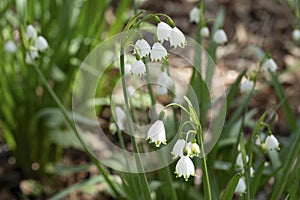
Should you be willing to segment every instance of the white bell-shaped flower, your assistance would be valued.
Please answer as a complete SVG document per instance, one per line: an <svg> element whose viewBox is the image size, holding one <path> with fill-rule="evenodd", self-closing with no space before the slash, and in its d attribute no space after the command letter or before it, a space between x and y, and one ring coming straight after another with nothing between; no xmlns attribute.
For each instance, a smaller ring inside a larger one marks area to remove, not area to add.
<svg viewBox="0 0 300 200"><path fill-rule="evenodd" d="M154 142L156 145L156 147L159 147L161 143L166 144L166 134L164 125L162 120L157 120L150 128L147 133L147 141L149 138L149 143L150 143Z"/></svg>
<svg viewBox="0 0 300 200"><path fill-rule="evenodd" d="M164 85L170 87L174 86L173 85L173 82L171 77L168 75L166 71L163 71L163 73L162 71L158 77L157 82L159 85Z"/></svg>
<svg viewBox="0 0 300 200"><path fill-rule="evenodd" d="M151 48L148 42L144 39L139 39L141 40L137 40L135 44L134 49L135 53L140 56L140 58L146 57L146 56L150 54L151 50Z"/></svg>
<svg viewBox="0 0 300 200"><path fill-rule="evenodd" d="M245 167L244 166L243 160L242 157L242 153L240 152L237 157L236 161L236 165L240 167L241 168ZM246 156L246 162L250 161L249 160L249 158L247 154Z"/></svg>
<svg viewBox="0 0 300 200"><path fill-rule="evenodd" d="M246 192L246 183L244 177L241 177L239 180L235 190L235 192L241 194Z"/></svg>
<svg viewBox="0 0 300 200"><path fill-rule="evenodd" d="M268 72L270 70L271 72L275 72L277 69L278 68L276 63L275 62L272 58L268 58L270 59L267 59L264 63L262 67L265 72Z"/></svg>
<svg viewBox="0 0 300 200"><path fill-rule="evenodd" d="M184 155L179 160L176 165L175 172L176 176L179 177L183 176L185 180L186 182L190 176L195 176L195 169L194 165L192 161L189 157Z"/></svg>
<svg viewBox="0 0 300 200"><path fill-rule="evenodd" d="M36 47L39 51L43 51L47 49L49 46L47 41L43 36L39 36L36 40L35 43Z"/></svg>
<svg viewBox="0 0 300 200"><path fill-rule="evenodd" d="M186 141L183 139L178 139L175 144L171 153L173 155L173 159L176 159L178 157L182 157L183 155L184 148L186 144Z"/></svg>
<svg viewBox="0 0 300 200"><path fill-rule="evenodd" d="M6 42L4 46L4 50L8 53L13 53L17 51L17 47L14 41L10 40Z"/></svg>
<svg viewBox="0 0 300 200"><path fill-rule="evenodd" d="M117 125L114 123L110 123L109 128L110 133L113 135L117 132Z"/></svg>
<svg viewBox="0 0 300 200"><path fill-rule="evenodd" d="M255 170L252 168L254 167L250 167L250 177L254 177Z"/></svg>
<svg viewBox="0 0 300 200"><path fill-rule="evenodd" d="M200 31L201 36L204 37L209 37L210 32L208 28L209 27L202 27Z"/></svg>
<svg viewBox="0 0 300 200"><path fill-rule="evenodd" d="M172 30L172 28L168 24L164 22L160 22L159 24L158 22L157 29L157 37L158 41L163 42L165 40L169 40Z"/></svg>
<svg viewBox="0 0 300 200"><path fill-rule="evenodd" d="M156 94L159 96L163 96L168 94L168 90L165 86L157 85L156 86Z"/></svg>
<svg viewBox="0 0 300 200"><path fill-rule="evenodd" d="M144 63L140 60L136 61L135 61L132 66L130 70L132 74L133 74L139 77L142 75L144 75L146 71L146 67Z"/></svg>
<svg viewBox="0 0 300 200"><path fill-rule="evenodd" d="M292 37L294 41L299 41L300 39L300 30L299 29L295 29L292 33Z"/></svg>
<svg viewBox="0 0 300 200"><path fill-rule="evenodd" d="M26 36L28 40L31 39L35 39L37 36L37 32L35 28L31 25L28 25L26 29Z"/></svg>
<svg viewBox="0 0 300 200"><path fill-rule="evenodd" d="M218 44L223 44L227 42L228 41L227 36L224 30L222 29L220 29L216 31L213 36L213 40Z"/></svg>
<svg viewBox="0 0 300 200"><path fill-rule="evenodd" d="M280 150L279 143L277 139L274 135L269 135L268 137L267 135L265 142L265 146L268 150L272 151L274 149Z"/></svg>
<svg viewBox="0 0 300 200"><path fill-rule="evenodd" d="M117 106L115 109L116 118L116 122L119 128L119 129L124 130L125 127L124 126L125 121L126 117L126 115L124 111L121 107Z"/></svg>
<svg viewBox="0 0 300 200"><path fill-rule="evenodd" d="M189 19L191 23L196 22L194 23L199 23L199 21L200 11L198 7L194 7L190 12L189 15Z"/></svg>
<svg viewBox="0 0 300 200"><path fill-rule="evenodd" d="M247 93L251 91L254 85L254 82L248 79L247 79L242 83L241 83L240 87L240 91L243 93Z"/></svg>
<svg viewBox="0 0 300 200"><path fill-rule="evenodd" d="M157 42L153 44L151 52L150 57L152 61L159 61L164 58L167 58L168 53L167 52L167 51L161 43Z"/></svg>
<svg viewBox="0 0 300 200"><path fill-rule="evenodd" d="M173 46L175 49L177 46L184 47L186 44L186 39L183 33L176 27L173 27L170 36L170 46Z"/></svg>
<svg viewBox="0 0 300 200"><path fill-rule="evenodd" d="M199 146L196 142L192 142L190 145L190 150L191 154L190 152L190 157L199 156L200 152L200 147Z"/></svg>
<svg viewBox="0 0 300 200"><path fill-rule="evenodd" d="M39 57L39 54L36 48L31 46L30 47L29 49L31 49L27 52L26 53L25 62L28 64L33 64L34 60Z"/></svg>

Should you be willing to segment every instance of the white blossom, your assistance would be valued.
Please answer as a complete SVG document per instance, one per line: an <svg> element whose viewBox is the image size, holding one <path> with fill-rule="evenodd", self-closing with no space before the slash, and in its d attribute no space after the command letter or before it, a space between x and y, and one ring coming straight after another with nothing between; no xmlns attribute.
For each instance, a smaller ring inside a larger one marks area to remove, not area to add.
<svg viewBox="0 0 300 200"><path fill-rule="evenodd" d="M140 76L145 74L146 70L146 67L144 63L140 60L136 61L135 61L132 66L130 70L132 74L137 75L135 76Z"/></svg>
<svg viewBox="0 0 300 200"><path fill-rule="evenodd" d="M171 34L172 28L168 24L164 22L160 22L159 24L158 22L157 31L157 37L158 41L163 42L165 40L169 40Z"/></svg>
<svg viewBox="0 0 300 200"><path fill-rule="evenodd" d="M150 143L154 142L156 145L156 147L159 147L161 143L166 144L166 137L165 128L162 120L157 120L150 128L147 133L147 141L149 138L149 143Z"/></svg>
<svg viewBox="0 0 300 200"><path fill-rule="evenodd" d="M218 44L223 44L227 42L228 41L227 36L224 30L222 29L220 29L216 31L213 36L213 40Z"/></svg>
<svg viewBox="0 0 300 200"><path fill-rule="evenodd" d="M14 41L10 40L6 42L4 46L4 50L8 53L13 53L17 51L17 47Z"/></svg>
<svg viewBox="0 0 300 200"><path fill-rule="evenodd" d="M250 167L250 177L254 177L255 170L252 168L254 167Z"/></svg>
<svg viewBox="0 0 300 200"><path fill-rule="evenodd" d="M119 128L119 129L124 130L125 126L124 128L124 124L126 117L126 115L124 111L121 107L117 106L115 109L116 119L117 124Z"/></svg>
<svg viewBox="0 0 300 200"><path fill-rule="evenodd" d="M136 41L134 49L136 54L138 54L141 58L145 57L150 54L151 50L151 48L149 44L146 40L142 39Z"/></svg>
<svg viewBox="0 0 300 200"><path fill-rule="evenodd" d="M191 153L190 152L190 157L199 156L200 152L200 148L198 144L194 142L190 143L190 146L189 146Z"/></svg>
<svg viewBox="0 0 300 200"><path fill-rule="evenodd" d="M36 48L32 46L31 45L29 49L31 49L27 52L26 53L25 62L28 64L33 64L34 60L39 57L39 54Z"/></svg>
<svg viewBox="0 0 300 200"><path fill-rule="evenodd" d="M275 72L277 69L278 68L276 63L275 62L272 58L268 58L270 59L267 59L264 63L262 67L265 72L268 72L269 69L271 72Z"/></svg>
<svg viewBox="0 0 300 200"><path fill-rule="evenodd" d="M178 157L182 157L183 155L184 148L186 144L186 141L183 139L178 139L174 146L172 151L171 154L173 155L173 159L176 159Z"/></svg>
<svg viewBox="0 0 300 200"><path fill-rule="evenodd" d="M166 58L168 54L167 51L161 43L157 42L153 44L151 52L150 57L152 61L159 61L164 58Z"/></svg>
<svg viewBox="0 0 300 200"><path fill-rule="evenodd" d="M248 79L246 79L242 84L241 82L240 89L242 93L247 93L251 91L254 85L253 81L252 81Z"/></svg>
<svg viewBox="0 0 300 200"><path fill-rule="evenodd" d="M191 23L196 22L194 23L199 23L199 21L200 11L198 7L194 7L190 12L189 15L189 19Z"/></svg>
<svg viewBox="0 0 300 200"><path fill-rule="evenodd" d="M33 39L35 39L37 36L37 32L35 28L31 25L28 25L26 31L26 36L28 40L32 38Z"/></svg>
<svg viewBox="0 0 300 200"><path fill-rule="evenodd" d="M117 127L115 123L110 123L109 128L110 133L114 135L117 131Z"/></svg>
<svg viewBox="0 0 300 200"><path fill-rule="evenodd" d="M49 46L47 41L43 36L39 36L39 38L38 36L35 42L36 47L39 51L43 51L46 50Z"/></svg>
<svg viewBox="0 0 300 200"><path fill-rule="evenodd" d="M189 157L184 155L179 160L176 165L175 172L176 176L179 177L183 176L186 181L187 181L190 176L195 176L195 169L194 165L192 161Z"/></svg>
<svg viewBox="0 0 300 200"><path fill-rule="evenodd" d="M295 29L292 33L292 37L294 41L299 41L300 39L300 30L299 29Z"/></svg>
<svg viewBox="0 0 300 200"><path fill-rule="evenodd" d="M156 94L159 96L167 95L168 91L168 90L165 86L157 85L156 88Z"/></svg>
<svg viewBox="0 0 300 200"><path fill-rule="evenodd" d="M161 85L165 85L169 87L172 87L173 86L173 82L171 77L166 73L168 72L162 71L164 72L160 73L159 77L158 75L157 83Z"/></svg>
<svg viewBox="0 0 300 200"><path fill-rule="evenodd" d="M207 28L209 27L202 27L200 31L201 36L204 37L208 37L210 33L209 29Z"/></svg>
<svg viewBox="0 0 300 200"><path fill-rule="evenodd" d="M240 152L237 157L236 161L236 165L240 167L241 168L245 167L244 166L244 165L242 157L242 153ZM249 160L249 158L247 154L246 157L246 164Z"/></svg>
<svg viewBox="0 0 300 200"><path fill-rule="evenodd" d="M241 194L246 192L246 183L244 179L244 177L241 177L239 180L235 190L235 192Z"/></svg>
<svg viewBox="0 0 300 200"><path fill-rule="evenodd" d="M158 78L157 83L158 85L156 87L156 91L157 95L166 95L168 91L167 89L168 87L172 87L173 86L173 82L171 77L165 72L165 71L161 73Z"/></svg>
<svg viewBox="0 0 300 200"><path fill-rule="evenodd" d="M266 137L265 144L266 148L272 151L274 149L280 150L278 149L280 149L278 140L277 139L274 135L270 135Z"/></svg>
<svg viewBox="0 0 300 200"><path fill-rule="evenodd" d="M173 46L175 49L177 46L184 47L186 44L186 39L184 35L177 27L173 27L170 35L170 46Z"/></svg>

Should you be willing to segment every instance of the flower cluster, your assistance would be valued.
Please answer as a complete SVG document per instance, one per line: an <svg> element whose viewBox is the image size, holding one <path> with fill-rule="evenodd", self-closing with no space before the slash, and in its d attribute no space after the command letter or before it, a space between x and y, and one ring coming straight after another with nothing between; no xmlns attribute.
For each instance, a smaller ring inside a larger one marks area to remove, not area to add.
<svg viewBox="0 0 300 200"><path fill-rule="evenodd" d="M185 141L187 140L182 139L178 139L174 146L172 151L171 154L173 155L173 159L180 158L176 165L175 172L176 176L179 177L183 176L186 181L187 181L190 176L195 176L195 168L193 163L191 159L195 156L199 156L200 152L200 148L196 141L190 142Z"/></svg>
<svg viewBox="0 0 300 200"><path fill-rule="evenodd" d="M47 48L48 50L49 46L47 40L42 36L38 36L36 29L31 25L28 25L26 29L26 38L29 42L30 46L29 45L29 49L26 53L26 56L25 61L27 64L31 64L33 63L35 59L39 57L39 52L44 52Z"/></svg>
<svg viewBox="0 0 300 200"><path fill-rule="evenodd" d="M276 150L280 150L280 144L278 140L273 134L269 133L267 137L266 137L264 141L258 136L258 142L255 143L260 146L261 146L262 150L266 152L267 150L270 151Z"/></svg>
<svg viewBox="0 0 300 200"><path fill-rule="evenodd" d="M4 48L5 52L9 53L13 53L17 51L17 47L14 41L10 40L8 41L4 44Z"/></svg>
<svg viewBox="0 0 300 200"><path fill-rule="evenodd" d="M239 180L238 185L236 187L235 192L239 193L240 194L245 193L246 191L245 175L245 166L249 161L249 156L247 155L245 155L245 162L244 164L243 156L241 152L240 151L236 159L236 165L239 170L241 170L242 176ZM254 174L255 170L251 167L250 168L250 177L254 177Z"/></svg>
<svg viewBox="0 0 300 200"><path fill-rule="evenodd" d="M159 62L164 59L167 59L168 53L166 49L163 45L164 40L165 41L169 41L171 47L178 48L176 47L181 47L183 48L186 44L186 39L183 33L175 26L172 27L168 24L164 22L160 21L157 26L156 35L157 40L151 47L149 43L144 39L143 38L136 41L134 47L134 53L136 56L137 60L134 62L130 71L133 74L139 77L145 74L146 70L145 62L141 59L149 57L151 62ZM165 93L163 90L161 93Z"/></svg>
<svg viewBox="0 0 300 200"><path fill-rule="evenodd" d="M183 176L186 182L190 176L195 176L195 167L191 159L196 156L198 156L201 152L200 147L197 142L196 135L198 134L202 134L200 122L198 118L195 113L196 113L191 103L187 97L184 97L188 105L188 109L184 108L182 105L174 103L170 104L165 107L166 108L170 106L177 106L181 108L185 111L190 115L190 120L182 124L179 129L179 133L186 125L190 125L192 128L185 134L181 133L180 138L176 142L171 153L173 155L173 159L179 158L175 168L175 173L177 177ZM160 118L152 125L148 131L147 136L147 141L149 138L150 143L154 142L158 148L161 143L166 144L166 131L163 122ZM188 140L191 135L192 139Z"/></svg>
<svg viewBox="0 0 300 200"><path fill-rule="evenodd" d="M227 36L224 30L222 29L217 29L219 30L215 31L212 38L215 43L221 45L225 44L228 40ZM199 23L200 21L200 9L197 7L193 7L189 14L189 18L191 23ZM204 26L200 29L200 33L202 37L208 37L210 33L208 27Z"/></svg>

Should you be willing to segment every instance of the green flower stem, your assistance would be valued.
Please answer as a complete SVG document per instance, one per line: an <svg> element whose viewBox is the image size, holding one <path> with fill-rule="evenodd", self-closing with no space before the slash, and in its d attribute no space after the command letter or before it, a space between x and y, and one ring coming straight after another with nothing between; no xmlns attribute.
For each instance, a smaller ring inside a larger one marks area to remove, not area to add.
<svg viewBox="0 0 300 200"><path fill-rule="evenodd" d="M143 63L145 64L146 70L146 76L147 86L151 100L152 107L154 105L155 105L156 102L154 97L153 92L151 81L150 72L149 73L149 68L146 62L146 58L143 58Z"/></svg>
<svg viewBox="0 0 300 200"><path fill-rule="evenodd" d="M202 130L201 125L198 130L199 130L198 135L197 133L198 139L199 144L200 142L200 146L203 157L203 167L204 183L204 189L206 198L204 199L212 200L210 185L210 183L207 167L206 159L204 150L204 146L202 138Z"/></svg>
<svg viewBox="0 0 300 200"><path fill-rule="evenodd" d="M123 40L121 40L120 57L121 76L123 93L124 97L125 105L125 112L128 117L129 127L131 135L131 139L134 152L137 154L137 158L136 159L137 163L137 167L140 172L141 170L141 174L139 176L143 189L145 199L151 199L151 194L150 190L144 170L142 164L137 144L133 135L134 131L132 118L129 116L131 116L129 104L127 91L125 77L124 78L125 72L124 53L124 46Z"/></svg>
<svg viewBox="0 0 300 200"><path fill-rule="evenodd" d="M68 112L60 100L52 89L41 71L37 65L38 64L33 64L34 68L38 74L43 83L47 90L50 94L53 99L56 103L64 116L67 122L74 132L76 136L84 148L88 155L92 161L97 167L105 179L108 184L112 189L115 193L118 198L122 198L119 192L116 188L116 187L112 181L109 177L108 174L102 166L97 159L86 145L73 123L72 119L70 117Z"/></svg>
<svg viewBox="0 0 300 200"><path fill-rule="evenodd" d="M177 196L174 188L172 184L172 179L171 172L168 166L164 168L163 171L165 171L164 175L166 178L167 183L169 186L171 193L172 198L173 200L177 200ZM150 77L149 68L147 64L146 65L146 60L147 59L143 58L143 61L146 67L146 78L148 90L150 95L152 107L156 102L153 93L152 84L150 82ZM165 154L163 154L163 157L165 157Z"/></svg>

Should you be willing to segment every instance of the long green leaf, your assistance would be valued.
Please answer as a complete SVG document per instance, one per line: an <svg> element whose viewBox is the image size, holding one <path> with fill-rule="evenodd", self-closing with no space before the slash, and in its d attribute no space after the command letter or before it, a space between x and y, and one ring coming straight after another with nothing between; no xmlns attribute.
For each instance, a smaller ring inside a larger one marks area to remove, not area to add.
<svg viewBox="0 0 300 200"><path fill-rule="evenodd" d="M239 181L240 175L241 174L237 174L233 176L227 186L221 198L221 200L232 200L233 198L234 193L237 185Z"/></svg>

